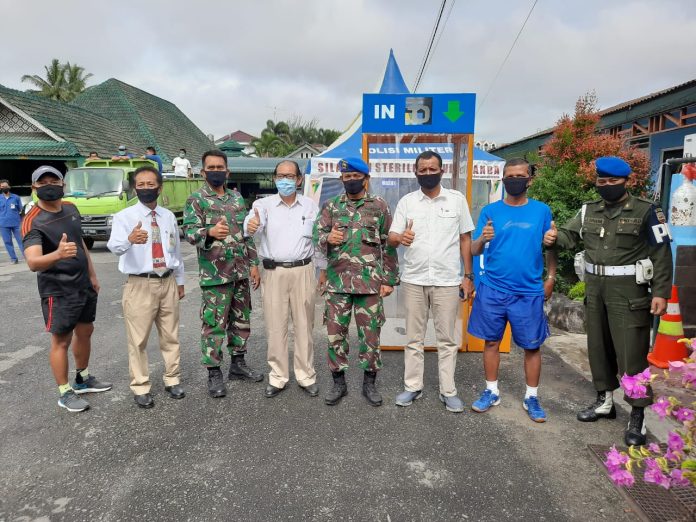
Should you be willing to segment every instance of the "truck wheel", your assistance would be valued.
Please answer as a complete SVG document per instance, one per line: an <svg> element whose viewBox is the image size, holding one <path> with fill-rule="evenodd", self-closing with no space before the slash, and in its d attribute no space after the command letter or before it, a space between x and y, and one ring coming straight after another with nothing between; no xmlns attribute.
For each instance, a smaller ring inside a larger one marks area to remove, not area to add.
<svg viewBox="0 0 696 522"><path fill-rule="evenodd" d="M93 248L94 244L94 239L85 237L83 239L88 250L90 250Z"/></svg>

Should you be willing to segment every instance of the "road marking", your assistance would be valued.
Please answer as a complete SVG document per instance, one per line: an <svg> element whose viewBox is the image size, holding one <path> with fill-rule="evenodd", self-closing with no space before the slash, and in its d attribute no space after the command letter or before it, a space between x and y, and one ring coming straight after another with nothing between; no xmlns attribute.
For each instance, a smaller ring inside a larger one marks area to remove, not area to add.
<svg viewBox="0 0 696 522"><path fill-rule="evenodd" d="M32 346L30 345L18 350L14 352L2 353L0 356L5 358L4 360L0 360L0 373L7 371L22 361L31 357L37 353L45 349L44 347Z"/></svg>

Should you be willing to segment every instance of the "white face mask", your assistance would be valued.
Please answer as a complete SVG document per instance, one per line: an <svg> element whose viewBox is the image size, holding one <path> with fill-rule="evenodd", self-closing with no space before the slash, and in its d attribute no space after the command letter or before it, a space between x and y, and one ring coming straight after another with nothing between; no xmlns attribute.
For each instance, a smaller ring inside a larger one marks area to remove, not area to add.
<svg viewBox="0 0 696 522"><path fill-rule="evenodd" d="M183 159L185 156L185 152L184 154L183 152L179 154L179 157Z"/></svg>

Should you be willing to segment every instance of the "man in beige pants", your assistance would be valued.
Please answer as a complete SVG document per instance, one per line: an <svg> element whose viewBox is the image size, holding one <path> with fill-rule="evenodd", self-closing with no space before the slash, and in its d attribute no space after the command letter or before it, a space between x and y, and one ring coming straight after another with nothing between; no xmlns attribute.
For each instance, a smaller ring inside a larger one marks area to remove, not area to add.
<svg viewBox="0 0 696 522"><path fill-rule="evenodd" d="M290 317L293 324L295 341L293 362L295 377L300 387L312 397L319 395L314 367L312 333L314 321L316 281L312 232L318 208L312 199L296 193L303 179L299 167L294 161L281 161L274 170L274 178L278 194L255 201L244 223L244 234L255 236L259 244L259 254L263 263L262 285L263 305L268 345L269 383L264 391L267 398L275 397L284 390L289 379L288 328ZM325 260L319 256L316 261L320 268L325 268Z"/></svg>
<svg viewBox="0 0 696 522"><path fill-rule="evenodd" d="M472 259L470 248L473 224L465 197L460 192L442 187L440 183L442 175L442 159L436 152L426 151L418 156L415 163L416 177L421 189L406 195L398 202L389 234L389 242L392 246L403 245L406 249L401 277L402 291L405 297L407 345L404 349L405 365L405 390L396 397L397 406L409 406L422 395L424 366L424 341L430 310L434 321L438 353L440 400L450 412L463 412L464 405L457 395L454 377L458 347L455 338L455 326L458 315L460 297L466 300L473 290ZM465 269L464 277L460 276L462 261Z"/></svg>
<svg viewBox="0 0 696 522"><path fill-rule="evenodd" d="M179 234L175 215L170 211L156 204L162 187L162 178L156 167L145 166L137 169L132 177L139 203L117 213L114 217L111 236L107 244L108 248L119 257L119 270L129 276L124 289L122 301L128 344L129 367L131 380L130 386L136 403L140 408L150 408L155 405L150 393L151 388L146 348L153 322L157 328L165 367L164 382L167 393L174 399L184 398L185 394L179 378L180 347L179 342L179 300L184 297L184 266L180 251Z"/></svg>

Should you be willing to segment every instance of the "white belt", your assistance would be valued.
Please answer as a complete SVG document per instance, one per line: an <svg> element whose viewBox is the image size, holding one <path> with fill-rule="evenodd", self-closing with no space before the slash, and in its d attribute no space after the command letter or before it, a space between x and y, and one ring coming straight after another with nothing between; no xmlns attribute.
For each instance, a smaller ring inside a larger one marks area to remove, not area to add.
<svg viewBox="0 0 696 522"><path fill-rule="evenodd" d="M590 274L602 276L632 276L636 274L636 269L635 265L612 266L594 265L586 261L585 266L585 271Z"/></svg>

